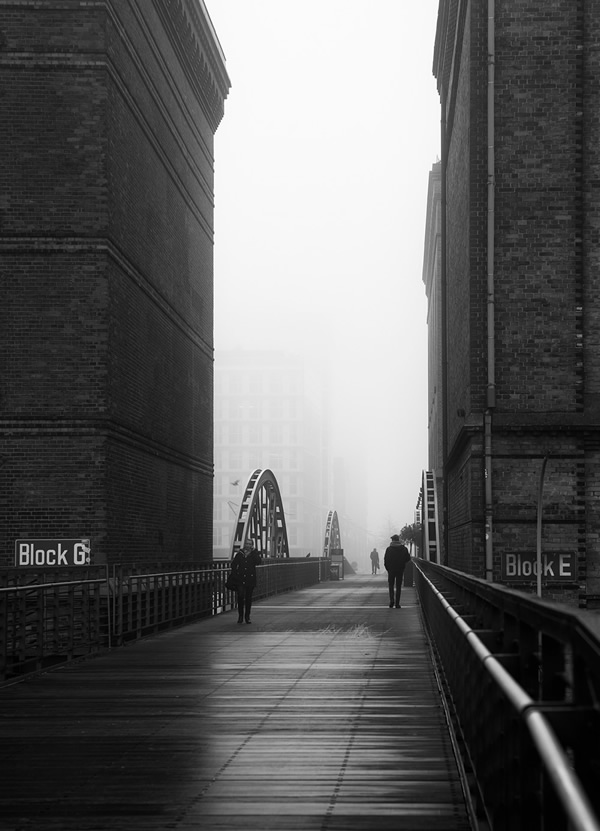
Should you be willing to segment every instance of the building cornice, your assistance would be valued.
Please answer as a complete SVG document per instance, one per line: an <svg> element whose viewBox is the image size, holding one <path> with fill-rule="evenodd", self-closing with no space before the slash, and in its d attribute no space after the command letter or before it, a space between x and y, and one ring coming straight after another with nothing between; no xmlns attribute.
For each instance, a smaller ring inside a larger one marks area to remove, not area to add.
<svg viewBox="0 0 600 831"><path fill-rule="evenodd" d="M429 174L424 243L424 253L422 278L426 288L426 294L428 298L431 296L435 270L436 258L441 230L441 162L435 162Z"/></svg>
<svg viewBox="0 0 600 831"><path fill-rule="evenodd" d="M231 84L225 65L225 57L209 15L202 0L152 0L190 84L202 106L211 128L215 132L224 114L224 102L227 97Z"/></svg>

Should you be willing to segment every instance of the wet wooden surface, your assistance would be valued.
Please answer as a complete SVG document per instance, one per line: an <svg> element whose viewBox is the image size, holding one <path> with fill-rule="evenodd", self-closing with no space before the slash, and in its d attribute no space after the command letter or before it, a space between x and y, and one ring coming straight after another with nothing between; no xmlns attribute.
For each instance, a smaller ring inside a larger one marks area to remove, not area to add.
<svg viewBox="0 0 600 831"><path fill-rule="evenodd" d="M397 830L468 831L469 823L414 590L404 588L402 609L388 609L385 577L350 577L255 603L251 625L237 625L237 613L226 613L0 689L1 737L0 829L14 831L138 831L207 829L357 831Z"/></svg>

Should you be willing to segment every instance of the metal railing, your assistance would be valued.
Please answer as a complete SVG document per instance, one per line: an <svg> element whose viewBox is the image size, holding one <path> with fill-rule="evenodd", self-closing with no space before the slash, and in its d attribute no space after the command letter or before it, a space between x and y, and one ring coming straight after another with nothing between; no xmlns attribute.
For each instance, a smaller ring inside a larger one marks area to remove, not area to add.
<svg viewBox="0 0 600 831"><path fill-rule="evenodd" d="M111 610L111 628L115 645L200 618L214 615L232 608L234 596L224 588L227 571L226 563L171 566L168 571L160 571L125 565L119 565L112 568L110 580Z"/></svg>
<svg viewBox="0 0 600 831"><path fill-rule="evenodd" d="M211 563L165 572L147 572L132 566L115 566L111 580L113 597L112 630L116 644L195 619L218 614L235 608L236 600L235 593L225 588L225 582L231 565L229 561ZM313 585L322 579L319 560L296 560L285 558L265 562L257 567L257 584L253 598L259 599Z"/></svg>
<svg viewBox="0 0 600 831"><path fill-rule="evenodd" d="M105 584L105 579L48 582L35 584L0 587L0 681L16 675L39 670L60 662L84 656L100 648L102 640L101 617L101 592Z"/></svg>
<svg viewBox="0 0 600 831"><path fill-rule="evenodd" d="M236 595L225 588L225 581L231 565L229 561L211 562L197 564L172 564L163 570L127 565L103 566L77 571L55 570L37 573L18 569L6 569L0 573L0 681L4 681L106 648L112 647L162 630L233 609L236 603ZM319 558L297 560L285 558L262 563L257 569L256 599L302 588L329 578L328 563Z"/></svg>
<svg viewBox="0 0 600 831"><path fill-rule="evenodd" d="M415 560L415 580L422 610L451 704L460 744L474 783L474 799L479 814L494 831L600 831L597 815L600 808L599 779L600 761L600 617L492 584L423 560Z"/></svg>

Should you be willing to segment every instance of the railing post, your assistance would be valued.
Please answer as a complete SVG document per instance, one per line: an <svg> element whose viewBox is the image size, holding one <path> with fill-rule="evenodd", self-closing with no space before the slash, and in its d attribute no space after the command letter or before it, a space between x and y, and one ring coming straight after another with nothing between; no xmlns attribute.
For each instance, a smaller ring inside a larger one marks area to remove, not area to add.
<svg viewBox="0 0 600 831"><path fill-rule="evenodd" d="M542 633L541 638L541 686L540 695L543 701L564 701L566 681L564 673L565 669L564 647L554 638Z"/></svg>

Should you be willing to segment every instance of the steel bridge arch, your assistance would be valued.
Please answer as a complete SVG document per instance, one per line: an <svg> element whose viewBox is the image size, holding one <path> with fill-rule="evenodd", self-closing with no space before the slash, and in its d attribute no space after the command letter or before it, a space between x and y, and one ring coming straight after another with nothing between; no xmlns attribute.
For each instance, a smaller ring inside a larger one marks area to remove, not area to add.
<svg viewBox="0 0 600 831"><path fill-rule="evenodd" d="M435 478L433 471L423 471L422 478L421 500L422 502L423 558L435 562L439 562L440 542L439 528L438 507Z"/></svg>
<svg viewBox="0 0 600 831"><path fill-rule="evenodd" d="M244 492L237 519L231 552L231 558L247 542L251 542L263 557L278 558L289 557L289 548L283 504L277 480L271 470L256 469L250 476Z"/></svg>
<svg viewBox="0 0 600 831"><path fill-rule="evenodd" d="M323 555L326 558L331 558L331 551L335 549L342 549L340 530L337 512L333 510L330 510L328 516L326 525Z"/></svg>

